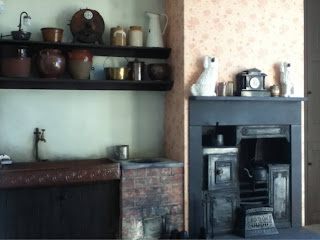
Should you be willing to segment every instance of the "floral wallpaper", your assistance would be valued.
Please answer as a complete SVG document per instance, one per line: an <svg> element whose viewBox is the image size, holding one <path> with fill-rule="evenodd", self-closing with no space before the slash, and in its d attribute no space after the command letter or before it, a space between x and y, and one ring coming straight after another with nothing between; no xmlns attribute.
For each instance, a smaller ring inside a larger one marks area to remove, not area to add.
<svg viewBox="0 0 320 240"><path fill-rule="evenodd" d="M186 94L188 94L189 86L196 81L202 70L202 63L204 55L216 56L219 60L219 77L218 81L234 81L236 74L244 70L252 68L257 68L268 75L266 78L266 86L268 87L274 84L279 84L279 63L282 61L290 62L295 73L299 96L303 96L304 62L304 29L303 0L230 0L226 1L220 0L184 0L185 12L184 42L185 52L185 74Z"/></svg>
<svg viewBox="0 0 320 240"><path fill-rule="evenodd" d="M219 75L218 82L227 81L235 81L235 74L248 69L257 68L267 75L266 80L266 87L279 83L279 63L285 61L291 63L296 87L297 96L302 97L304 92L304 0L299 0L166 0L166 12L169 18L169 26L166 37L167 46L173 48L169 61L173 69L174 86L172 91L168 92L166 100L166 150L167 156L185 163L185 206L187 212L188 187L188 99L190 95L190 87L197 79L203 70L203 59L205 55L217 57L219 61ZM187 228L187 215L186 211L186 230Z"/></svg>

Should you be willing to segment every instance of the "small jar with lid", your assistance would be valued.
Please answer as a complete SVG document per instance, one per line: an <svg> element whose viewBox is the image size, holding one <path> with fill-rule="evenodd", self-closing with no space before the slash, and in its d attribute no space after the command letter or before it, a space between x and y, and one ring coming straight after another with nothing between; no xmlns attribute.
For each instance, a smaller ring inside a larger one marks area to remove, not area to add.
<svg viewBox="0 0 320 240"><path fill-rule="evenodd" d="M142 27L140 26L130 26L129 37L129 46L143 47L143 36Z"/></svg>
<svg viewBox="0 0 320 240"><path fill-rule="evenodd" d="M113 28L111 28L110 33L110 42L111 46L126 46L127 44L127 38L126 29L119 26Z"/></svg>

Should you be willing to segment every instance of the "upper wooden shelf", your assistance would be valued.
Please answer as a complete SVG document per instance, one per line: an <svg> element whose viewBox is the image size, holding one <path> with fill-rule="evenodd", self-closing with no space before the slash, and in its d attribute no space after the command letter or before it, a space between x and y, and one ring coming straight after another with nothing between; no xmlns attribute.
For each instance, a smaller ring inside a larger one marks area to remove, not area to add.
<svg viewBox="0 0 320 240"><path fill-rule="evenodd" d="M137 58L167 59L169 57L171 50L170 48L142 47L132 47L124 46L126 47L116 46L111 46L95 44L79 43L52 42L35 41L13 40L8 40L0 39L0 45L8 45L23 46L30 47L32 50L37 51L47 48L55 48L60 49L64 51L69 51L75 49L85 49L90 51L93 55L98 56L128 57Z"/></svg>
<svg viewBox="0 0 320 240"><path fill-rule="evenodd" d="M28 78L18 78L0 77L0 89L43 89L66 90L129 90L152 91L167 91L172 89L173 85L173 81L141 81L119 80L87 80L65 79L57 79L35 78L32 77Z"/></svg>

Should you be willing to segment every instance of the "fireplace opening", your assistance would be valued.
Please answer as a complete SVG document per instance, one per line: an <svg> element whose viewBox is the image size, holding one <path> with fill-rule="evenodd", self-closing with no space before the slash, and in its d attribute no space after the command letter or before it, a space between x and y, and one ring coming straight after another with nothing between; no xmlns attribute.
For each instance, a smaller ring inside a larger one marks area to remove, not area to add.
<svg viewBox="0 0 320 240"><path fill-rule="evenodd" d="M226 233L238 232L243 236L257 236L278 233L275 227L290 227L290 197L289 193L291 152L290 131L290 126L280 125L238 126L217 126L206 126L202 128L203 177L202 184L202 197L203 213L206 237L212 237ZM235 223L238 221L243 222L250 221L256 222L249 226L245 224L239 230Z"/></svg>
<svg viewBox="0 0 320 240"><path fill-rule="evenodd" d="M237 215L237 209L243 209L243 216L248 217L252 224L248 225L254 235L258 233L267 233L272 230L263 227L272 227L269 222L254 222L260 219L268 220L272 216L277 229L284 227L302 227L302 216L301 141L301 102L306 99L300 98L267 98L249 97L228 98L206 97L190 97L189 102L189 219L189 233L191 238L206 237L211 238L216 235L223 234L222 230L233 235L235 231L234 224L236 220L232 217ZM251 178L244 168L248 168ZM248 204L246 208L241 208L244 204ZM260 205L271 206L266 208ZM261 227L265 229L255 229Z"/></svg>

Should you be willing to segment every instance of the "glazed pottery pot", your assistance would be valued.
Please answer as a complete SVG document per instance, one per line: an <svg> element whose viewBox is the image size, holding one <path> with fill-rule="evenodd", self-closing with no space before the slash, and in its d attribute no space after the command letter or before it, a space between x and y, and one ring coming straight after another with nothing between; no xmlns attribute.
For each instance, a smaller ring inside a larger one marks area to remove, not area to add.
<svg viewBox="0 0 320 240"><path fill-rule="evenodd" d="M71 73L72 78L77 79L84 80L89 78L92 67L92 62L93 56L89 51L85 50L73 50L70 52L68 52L68 68L70 75Z"/></svg>
<svg viewBox="0 0 320 240"><path fill-rule="evenodd" d="M169 76L170 76L171 72L170 66L166 63L157 63L155 64L150 64L147 66L147 70L148 76L149 76L151 80L168 80Z"/></svg>
<svg viewBox="0 0 320 240"><path fill-rule="evenodd" d="M9 46L3 45L0 50L1 62L0 67L1 65L1 74L2 76L11 77L29 77L30 73L31 65L31 59L29 55L29 49L25 47L13 46Z"/></svg>
<svg viewBox="0 0 320 240"><path fill-rule="evenodd" d="M42 28L41 30L43 38L44 41L51 42L60 42L62 41L63 31L65 30L58 28Z"/></svg>
<svg viewBox="0 0 320 240"><path fill-rule="evenodd" d="M54 49L44 49L40 51L40 52L37 59L37 64L38 70L41 76L42 77L47 78L51 78L56 79L54 78L59 78L62 73L64 73L65 69L66 61L64 56L61 51L62 50Z"/></svg>

